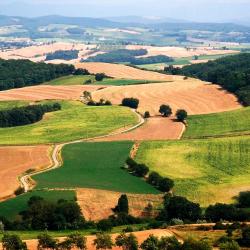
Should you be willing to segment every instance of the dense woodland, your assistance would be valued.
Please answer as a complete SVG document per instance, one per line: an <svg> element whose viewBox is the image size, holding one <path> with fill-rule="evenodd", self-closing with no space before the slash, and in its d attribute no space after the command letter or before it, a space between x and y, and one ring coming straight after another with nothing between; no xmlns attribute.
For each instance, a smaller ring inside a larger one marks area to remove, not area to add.
<svg viewBox="0 0 250 250"><path fill-rule="evenodd" d="M202 80L207 81L221 85L225 89L233 93L235 93L239 100L241 102L248 107L250 104L250 54L246 53L236 55L230 56L218 59L214 61L210 61L206 63L196 64L188 66L183 67L182 69L178 68L177 69L171 66L165 68L165 72L177 75L183 75L198 78Z"/></svg>
<svg viewBox="0 0 250 250"><path fill-rule="evenodd" d="M73 65L69 65L63 64L56 65L43 63L35 63L28 60L6 60L0 59L0 91L14 88L18 88L27 86L38 85L45 82L52 80L56 78L74 73L75 69Z"/></svg>
<svg viewBox="0 0 250 250"><path fill-rule="evenodd" d="M147 55L147 50L143 49L135 50L120 49L103 54L96 55L98 56L91 57L84 61L91 62L99 62L114 63L118 63L123 62L135 65L149 64L156 63L163 63L172 62L173 60L172 58L165 56L153 56L138 58L138 56L143 56Z"/></svg>
<svg viewBox="0 0 250 250"><path fill-rule="evenodd" d="M46 61L58 59L61 60L71 60L76 59L78 58L79 50L59 50L52 53L47 54L46 59Z"/></svg>
<svg viewBox="0 0 250 250"><path fill-rule="evenodd" d="M59 103L55 103L52 105L48 104L42 105L32 105L24 107L12 108L14 109L4 110L0 111L0 127L4 128L5 127L9 127L20 126L34 123L40 121L45 113L50 112L57 111L61 109L61 105Z"/></svg>

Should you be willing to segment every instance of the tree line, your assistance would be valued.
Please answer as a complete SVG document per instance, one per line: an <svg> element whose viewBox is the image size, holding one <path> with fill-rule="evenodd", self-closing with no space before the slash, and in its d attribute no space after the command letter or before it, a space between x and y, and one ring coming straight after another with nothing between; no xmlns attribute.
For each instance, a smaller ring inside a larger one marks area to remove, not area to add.
<svg viewBox="0 0 250 250"><path fill-rule="evenodd" d="M173 58L167 56L161 55L156 56L140 57L137 56L143 56L147 55L147 50L143 49L136 50L118 49L120 50L116 50L108 52L104 54L100 54L93 57L89 57L88 59L82 61L91 62L96 62L117 63L127 63L135 65L150 64L157 63L161 63L174 62Z"/></svg>
<svg viewBox="0 0 250 250"><path fill-rule="evenodd" d="M23 107L19 107L0 111L0 127L4 128L7 127L12 127L25 125L34 123L40 121L45 113L50 112L57 111L61 109L61 105L58 103L53 103L55 104L34 105L27 106Z"/></svg>
<svg viewBox="0 0 250 250"><path fill-rule="evenodd" d="M45 82L49 81L62 76L73 74L75 71L75 67L72 65L60 64L58 65L42 63L35 63L28 60L6 60L0 59L0 91L15 88L19 88L27 86L38 85Z"/></svg>
<svg viewBox="0 0 250 250"><path fill-rule="evenodd" d="M244 105L249 106L250 104L250 53L242 53L237 55L229 56L218 59L214 61L210 61L206 63L197 64L186 66L182 68L174 68L173 66L169 66L164 69L165 72L176 75L183 75L198 78L202 80L210 82L221 85L225 89L235 94L238 98Z"/></svg>

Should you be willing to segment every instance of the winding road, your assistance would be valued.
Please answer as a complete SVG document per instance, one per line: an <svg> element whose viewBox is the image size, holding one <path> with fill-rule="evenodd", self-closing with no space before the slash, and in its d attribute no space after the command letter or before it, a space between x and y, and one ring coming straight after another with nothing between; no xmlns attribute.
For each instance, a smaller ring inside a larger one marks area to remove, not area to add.
<svg viewBox="0 0 250 250"><path fill-rule="evenodd" d="M138 117L139 122L135 125L132 127L119 132L115 132L100 136L84 139L76 140L68 142L57 144L55 144L51 157L53 162L52 165L47 168L30 174L26 174L20 177L19 179L23 188L25 193L31 190L32 189L30 183L30 181L31 177L45 172L50 171L57 168L61 166L60 152L63 146L67 145L72 144L89 141L100 139L125 133L129 132L141 126L145 123L145 120L136 110L132 109L132 110Z"/></svg>

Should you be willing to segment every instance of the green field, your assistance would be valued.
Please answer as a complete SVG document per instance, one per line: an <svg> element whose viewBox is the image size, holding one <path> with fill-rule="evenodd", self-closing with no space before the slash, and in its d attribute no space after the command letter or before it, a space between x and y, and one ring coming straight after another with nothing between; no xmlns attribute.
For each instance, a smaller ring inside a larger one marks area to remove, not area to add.
<svg viewBox="0 0 250 250"><path fill-rule="evenodd" d="M12 109L12 108L24 106L28 105L30 103L23 101L0 101L0 110Z"/></svg>
<svg viewBox="0 0 250 250"><path fill-rule="evenodd" d="M81 85L85 84L86 81L90 79L90 80L94 80L94 76L92 75L81 75L77 76L69 75L71 76L66 76L55 79L51 81L43 83L46 85L51 85L55 86L62 85Z"/></svg>
<svg viewBox="0 0 250 250"><path fill-rule="evenodd" d="M143 180L131 175L126 170L120 169L125 165L125 161L128 156L133 144L132 142L102 142L98 143L82 143L67 145L62 149L63 166L57 169L34 176L32 177L37 183L37 189L46 188L73 188L80 187L101 189L122 192L147 194L151 193L155 194L159 192Z"/></svg>
<svg viewBox="0 0 250 250"><path fill-rule="evenodd" d="M243 108L238 110L226 112L218 113L203 115L193 115L188 118L188 126L182 138L199 138L212 137L234 135L242 135L250 133L250 107L246 107L248 108Z"/></svg>
<svg viewBox="0 0 250 250"><path fill-rule="evenodd" d="M3 216L11 220L13 220L17 218L19 212L24 211L27 207L27 201L33 196L39 196L50 201L54 201L55 202L60 199L70 200L74 200L76 195L74 191L33 191L27 193L8 200L0 203L0 216Z"/></svg>
<svg viewBox="0 0 250 250"><path fill-rule="evenodd" d="M0 144L3 145L39 144L46 143L62 142L93 137L107 134L118 129L128 126L136 124L138 117L130 109L118 106L104 106L100 107L86 106L77 101L60 101L62 106L62 110L55 112L45 114L44 118L39 122L29 125L7 128L0 128Z"/></svg>
<svg viewBox="0 0 250 250"><path fill-rule="evenodd" d="M169 177L175 180L175 187L174 191L177 195L181 195L199 203L204 206L218 202L232 202L232 197L236 195L241 191L245 190L249 190L250 186L249 182L250 176L250 136L238 137L215 139L191 140L175 141L143 142L140 147L136 159L138 161L147 164L150 168L150 170L159 172L161 175Z"/></svg>
<svg viewBox="0 0 250 250"><path fill-rule="evenodd" d="M113 85L117 86L128 85L141 84L152 83L152 81L141 80L125 79L120 79L106 78L102 81L95 81L95 76L93 75L89 75L75 76L71 75L69 76L61 77L56 79L49 82L43 83L46 85L51 85L55 86L64 85L84 85L87 80L91 80L92 81L91 85Z"/></svg>

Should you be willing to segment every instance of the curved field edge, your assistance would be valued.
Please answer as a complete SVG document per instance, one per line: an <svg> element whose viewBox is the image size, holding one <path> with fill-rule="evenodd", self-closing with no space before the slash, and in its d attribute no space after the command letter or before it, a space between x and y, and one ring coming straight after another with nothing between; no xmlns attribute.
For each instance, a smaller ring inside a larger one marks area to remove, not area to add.
<svg viewBox="0 0 250 250"><path fill-rule="evenodd" d="M159 191L158 191L144 181L144 180L131 175L126 171L122 169L125 165L125 161L131 151L133 143L131 142L125 141L123 142L86 142L67 145L62 148L61 155L63 162L62 167L47 172L35 175L32 177L37 184L36 189L54 189L61 188L65 189L76 188L88 188L106 190L129 193L148 194L159 194Z"/></svg>
<svg viewBox="0 0 250 250"><path fill-rule="evenodd" d="M7 128L0 128L0 145L30 145L37 144L56 143L72 141L79 139L85 139L108 134L122 128L126 128L130 126L134 125L138 122L138 118L136 114L132 112L129 108L117 106L112 106L92 107L83 105L80 101L50 101L42 103L59 102L63 108L59 111L51 113L47 113L41 121L30 125Z"/></svg>
<svg viewBox="0 0 250 250"><path fill-rule="evenodd" d="M183 138L187 139L190 138L200 138L213 137L239 135L243 135L250 134L250 107L245 107L247 108L242 108L237 110L203 115L193 115L188 117L188 125L186 130L183 135Z"/></svg>
<svg viewBox="0 0 250 250"><path fill-rule="evenodd" d="M245 137L225 138L212 139L194 140L170 141L142 142L138 151L136 158L137 161L147 164L151 171L157 171L162 175L171 178L175 181L174 193L188 198L193 201L200 203L203 207L218 202L229 203L233 201L233 197L242 191L249 190L250 186L249 180L250 176L250 135Z"/></svg>

